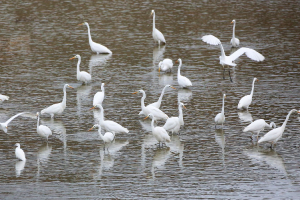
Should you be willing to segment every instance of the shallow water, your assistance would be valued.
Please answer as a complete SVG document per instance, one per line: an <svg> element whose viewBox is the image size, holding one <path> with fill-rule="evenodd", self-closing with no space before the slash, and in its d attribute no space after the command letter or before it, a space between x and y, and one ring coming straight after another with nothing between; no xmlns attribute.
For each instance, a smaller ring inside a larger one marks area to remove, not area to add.
<svg viewBox="0 0 300 200"><path fill-rule="evenodd" d="M299 147L300 141L299 133L300 121L297 114L292 114L282 138L272 151L267 144L257 145L249 140L250 133L242 133L243 128L252 120L263 118L280 126L291 109L300 109L299 80L300 10L300 1L273 1L269 2L229 1L214 2L206 1L184 1L180 2L166 1L153 3L141 1L99 1L95 2L77 1L40 1L29 3L2 2L0 9L1 33L0 50L1 93L10 96L10 100L0 104L0 121L3 122L18 112L28 111L33 114L19 117L9 124L8 133L0 132L0 180L0 199L23 198L39 199L72 197L77 198L170 198L174 199L217 198L235 199L256 198L297 198L300 193ZM178 90L166 89L161 109L170 116L178 116L177 102L182 101L188 108L183 111L185 124L180 131L180 135L173 135L167 147L158 149L155 145L156 141L151 134L150 120L145 120L139 115L141 94L131 94L142 88L147 93L146 104L156 102L165 84L172 84ZM238 66L230 69L233 82L229 80L227 68L223 80L223 71L218 59L220 52L219 47L209 45L201 41L202 35L213 34L221 40L227 55L233 50L230 46L232 28L231 19L237 20L236 35L241 41L240 46L254 48L266 57L265 61L257 63L242 55L236 62ZM94 94L100 90L102 81L106 83L106 97L103 104L106 119L117 121L131 131L127 134L117 134L115 142L106 151L97 131L88 132L99 116L99 111L90 111ZM67 106L63 114L52 119L45 115L41 119L41 123L50 127L54 134L47 143L37 135L35 113L50 105L61 101L63 95L62 88L66 82L76 89L67 89ZM170 74L158 73L157 64L164 58L170 58L174 62L180 57L183 62L181 73L189 78L194 85L189 89L179 89L177 82L177 63ZM93 40L106 46L113 51L113 55L97 55L90 51L86 26L76 26L85 21L89 22ZM75 54L80 54L82 58L81 69L92 74L92 82L86 86L76 81L76 60L68 61ZM260 79L255 85L253 101L248 112L236 110L239 99L250 92L253 77ZM149 14L153 8L156 12L156 26L165 36L167 45L159 47L152 40L152 19ZM213 120L216 114L221 111L222 93L226 93L225 108L226 121L224 129L215 129ZM13 146L18 141L26 154L27 162L16 161Z"/></svg>

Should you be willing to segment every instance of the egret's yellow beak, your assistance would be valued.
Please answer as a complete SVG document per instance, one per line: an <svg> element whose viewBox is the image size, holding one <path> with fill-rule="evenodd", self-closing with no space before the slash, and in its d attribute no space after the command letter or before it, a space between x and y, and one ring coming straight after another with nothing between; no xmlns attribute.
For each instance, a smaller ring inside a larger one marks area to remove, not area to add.
<svg viewBox="0 0 300 200"><path fill-rule="evenodd" d="M70 60L71 60L75 58L75 56L69 59Z"/></svg>
<svg viewBox="0 0 300 200"><path fill-rule="evenodd" d="M174 62L177 63L178 63L178 59L177 61Z"/></svg>
<svg viewBox="0 0 300 200"><path fill-rule="evenodd" d="M177 89L175 87L171 86L172 89Z"/></svg>
<svg viewBox="0 0 300 200"><path fill-rule="evenodd" d="M95 109L95 106L89 109L90 110Z"/></svg>
<svg viewBox="0 0 300 200"><path fill-rule="evenodd" d="M233 21L230 23L233 24Z"/></svg>
<svg viewBox="0 0 300 200"><path fill-rule="evenodd" d="M138 92L139 91L132 93L133 94L137 94Z"/></svg>
<svg viewBox="0 0 300 200"><path fill-rule="evenodd" d="M298 114L300 114L300 110L296 112L298 112Z"/></svg>
<svg viewBox="0 0 300 200"><path fill-rule="evenodd" d="M72 86L68 86L69 88L74 89Z"/></svg>
<svg viewBox="0 0 300 200"><path fill-rule="evenodd" d="M255 81L260 81L258 79Z"/></svg>
<svg viewBox="0 0 300 200"><path fill-rule="evenodd" d="M83 25L85 24L83 23L79 24L78 25L78 26Z"/></svg>
<svg viewBox="0 0 300 200"><path fill-rule="evenodd" d="M158 72L160 73L160 66Z"/></svg>
<svg viewBox="0 0 300 200"><path fill-rule="evenodd" d="M88 130L89 131L93 130L93 128L95 127L93 127Z"/></svg>
<svg viewBox="0 0 300 200"><path fill-rule="evenodd" d="M144 120L148 118L150 116L148 116L144 118Z"/></svg>
<svg viewBox="0 0 300 200"><path fill-rule="evenodd" d="M183 104L183 108L188 109L184 106Z"/></svg>

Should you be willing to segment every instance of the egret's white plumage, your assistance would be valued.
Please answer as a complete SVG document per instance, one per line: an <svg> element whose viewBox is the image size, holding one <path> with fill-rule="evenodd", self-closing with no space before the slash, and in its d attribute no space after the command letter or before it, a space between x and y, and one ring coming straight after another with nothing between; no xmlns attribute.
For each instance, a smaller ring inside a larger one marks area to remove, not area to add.
<svg viewBox="0 0 300 200"><path fill-rule="evenodd" d="M222 128L223 127L223 123L225 122L224 105L225 100L226 96L226 94L223 94L223 98L222 109L221 113L218 113L215 118L214 121L215 119L215 126L218 124L222 124Z"/></svg>
<svg viewBox="0 0 300 200"><path fill-rule="evenodd" d="M94 107L90 109L99 108L100 108L100 115L99 122L102 128L107 131L117 133L127 133L129 132L127 128L125 128L116 122L109 120L104 120L104 110L102 106L103 105L98 104Z"/></svg>
<svg viewBox="0 0 300 200"><path fill-rule="evenodd" d="M162 99L164 95L165 89L168 88L177 89L175 88L174 87L170 85L166 85L163 89L161 94L158 100L158 101L148 105L147 108L149 106L153 106L159 109L161 105ZM139 114L139 115L144 114L142 110Z"/></svg>
<svg viewBox="0 0 300 200"><path fill-rule="evenodd" d="M232 38L230 42L233 48L234 47L238 47L240 42L238 38L235 37L235 31L236 21L234 20L233 19L231 23L233 23L233 33Z"/></svg>
<svg viewBox="0 0 300 200"><path fill-rule="evenodd" d="M112 54L112 52L106 47L100 44L93 41L91 37L90 28L88 23L86 22L83 23L78 25L86 25L88 29L88 31L89 43L92 51L97 53L97 54L101 53L99 54Z"/></svg>
<svg viewBox="0 0 300 200"><path fill-rule="evenodd" d="M74 88L67 84L65 84L63 88L64 95L63 97L63 101L59 103L54 104L46 108L41 111L41 114L50 114L51 118L53 118L55 114L61 114L64 110L66 107L66 87L68 87L74 89Z"/></svg>
<svg viewBox="0 0 300 200"><path fill-rule="evenodd" d="M185 88L191 86L192 86L192 84L190 80L186 77L181 75L180 73L180 69L182 64L182 61L179 57L178 61L179 63L177 77L178 83L181 87Z"/></svg>
<svg viewBox="0 0 300 200"><path fill-rule="evenodd" d="M161 43L166 43L166 41L163 34L157 29L155 27L155 12L156 11L152 10L151 15L153 15L153 28L152 35L155 42L158 42L159 46L160 44Z"/></svg>
<svg viewBox="0 0 300 200"><path fill-rule="evenodd" d="M272 128L272 127L276 128L276 124L273 122L272 122L269 124L266 123L264 119L260 119L256 120L250 124L248 126L244 128L243 132L250 132L253 134L251 135L256 134L257 134L257 140L260 132L261 131L263 131L265 127L267 127Z"/></svg>
<svg viewBox="0 0 300 200"><path fill-rule="evenodd" d="M159 65L159 73L160 71L167 72L171 72L173 67L173 62L172 60L167 58L167 59L162 60L164 61L160 61L158 67Z"/></svg>
<svg viewBox="0 0 300 200"><path fill-rule="evenodd" d="M110 143L114 140L115 136L115 132L111 131L113 132L107 132L103 135L102 136L101 130L101 126L97 124L96 124L90 129L88 130L90 131L95 128L98 128L98 132L100 137L103 141L105 144Z"/></svg>
<svg viewBox="0 0 300 200"><path fill-rule="evenodd" d="M5 122L1 123L0 124L1 129L6 133L7 133L8 124L14 119L19 116L27 112L21 112L23 113L19 113L13 116Z"/></svg>
<svg viewBox="0 0 300 200"><path fill-rule="evenodd" d="M160 143L170 142L171 141L170 137L167 132L163 127L157 127L159 126L154 127L155 116L151 114L149 114L145 119L149 117L152 118L151 126L152 132L157 141Z"/></svg>
<svg viewBox="0 0 300 200"><path fill-rule="evenodd" d="M184 125L183 114L182 108L183 106L186 110L186 108L183 103L179 102L178 108L179 112L179 116L178 117L174 117L168 118L166 122L163 127L164 129L168 131L172 131L172 135L174 133L178 133L180 129L180 126Z"/></svg>
<svg viewBox="0 0 300 200"><path fill-rule="evenodd" d="M41 113L37 112L37 131L38 135L40 135L42 137L47 139L48 142L48 138L51 134L52 136L52 132L50 128L44 125L39 125L40 115L40 114Z"/></svg>
<svg viewBox="0 0 300 200"><path fill-rule="evenodd" d="M265 59L263 55L254 50L249 48L243 47L239 49L229 56L226 56L222 45L220 40L214 36L212 35L206 35L201 38L204 42L205 42L212 45L220 45L221 52L221 56L219 57L220 61L220 63L224 68L224 65L235 66L237 65L234 62L237 58L244 54L246 54L247 57L255 61L262 61Z"/></svg>
<svg viewBox="0 0 300 200"><path fill-rule="evenodd" d="M16 158L21 159L19 160L25 161L26 159L24 151L20 148L20 144L18 143L15 144L16 147L15 152Z"/></svg>
<svg viewBox="0 0 300 200"><path fill-rule="evenodd" d="M5 95L0 94L0 103L6 100L9 100L9 97Z"/></svg>
<svg viewBox="0 0 300 200"><path fill-rule="evenodd" d="M281 138L286 126L288 120L290 116L293 112L297 112L297 110L296 109L292 109L288 114L282 126L274 129L265 134L258 142L258 143L265 142L271 142L272 144L272 145L277 143L277 141ZM298 113L300 113L299 110Z"/></svg>
<svg viewBox="0 0 300 200"><path fill-rule="evenodd" d="M157 120L167 120L168 118L168 117L164 112L157 108L153 106L149 105L146 108L144 101L146 97L146 95L144 91L145 90L139 90L139 91L132 93L134 94L138 93L142 93L143 95L141 99L141 106L143 114L147 116L151 113L152 113L152 114L156 119Z"/></svg>
<svg viewBox="0 0 300 200"><path fill-rule="evenodd" d="M93 105L94 107L98 104L102 105L102 103L104 99L105 95L105 91L104 87L105 83L102 83L101 86L101 90L103 91L97 92L94 96L93 101Z"/></svg>
<svg viewBox="0 0 300 200"><path fill-rule="evenodd" d="M91 81L91 75L85 71L80 71L81 56L79 55L77 55L69 59L71 60L75 58L78 58L77 69L77 80L80 81L84 82L86 84Z"/></svg>
<svg viewBox="0 0 300 200"><path fill-rule="evenodd" d="M250 95L247 95L241 98L238 104L238 108L237 106L238 109L243 109L243 108L248 110L248 108L252 101L252 98L254 90L254 85L255 81L259 81L257 80L259 79L255 78L254 77L252 85L252 89Z"/></svg>

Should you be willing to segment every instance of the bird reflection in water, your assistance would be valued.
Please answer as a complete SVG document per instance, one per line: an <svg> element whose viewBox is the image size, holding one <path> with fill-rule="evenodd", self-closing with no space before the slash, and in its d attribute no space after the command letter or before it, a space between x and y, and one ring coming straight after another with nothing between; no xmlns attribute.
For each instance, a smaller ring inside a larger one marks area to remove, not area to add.
<svg viewBox="0 0 300 200"><path fill-rule="evenodd" d="M283 159L280 154L279 156L273 149L269 149L266 151L265 149L258 146L253 146L253 148L245 150L244 151L243 153L249 157L254 164L257 164L262 165L266 164L270 167L276 169L286 177L287 177L288 174L287 174L284 163Z"/></svg>
<svg viewBox="0 0 300 200"><path fill-rule="evenodd" d="M226 168L225 163L225 148L226 142L225 140L224 129L215 129L215 140L221 148L222 154L222 160L224 169Z"/></svg>
<svg viewBox="0 0 300 200"><path fill-rule="evenodd" d="M81 120L82 113L81 115L82 109L82 102L89 102L90 100L90 95L92 88L92 86L90 85L82 85L76 88L77 90L77 94L76 98L77 102L77 117L78 115ZM86 113L86 110L83 111Z"/></svg>
<svg viewBox="0 0 300 200"><path fill-rule="evenodd" d="M238 115L241 121L244 122L252 122L253 120L251 113L248 111L244 111L242 112L238 112Z"/></svg>
<svg viewBox="0 0 300 200"><path fill-rule="evenodd" d="M15 169L16 177L19 177L24 169L26 162L26 160L22 161L20 160L16 162L15 165Z"/></svg>
<svg viewBox="0 0 300 200"><path fill-rule="evenodd" d="M163 60L164 56L165 48L166 46L164 45L160 47L158 46L153 49L153 65L155 68L157 72L158 70L159 69L155 66L158 66L158 63Z"/></svg>
<svg viewBox="0 0 300 200"><path fill-rule="evenodd" d="M187 102L191 100L192 96L192 91L189 89L178 89L178 102Z"/></svg>
<svg viewBox="0 0 300 200"><path fill-rule="evenodd" d="M93 71L93 67L100 66L104 66L104 68L107 62L111 58L112 54L100 54L102 55L98 54L100 55L93 55L90 57L89 66L89 72L91 75Z"/></svg>
<svg viewBox="0 0 300 200"><path fill-rule="evenodd" d="M159 85L163 86L168 85L172 85L173 83L173 75L170 73L160 73L158 79L159 79L158 82L159 80Z"/></svg>
<svg viewBox="0 0 300 200"><path fill-rule="evenodd" d="M38 169L37 174L37 178L39 178L40 174L41 165L45 166L47 163L52 150L52 145L48 144L49 143L45 143L38 149L37 156L37 165Z"/></svg>
<svg viewBox="0 0 300 200"><path fill-rule="evenodd" d="M160 170L164 169L164 166L166 162L170 157L171 155L170 149L168 146L167 148L163 148L157 149L154 151L154 155L153 157L151 171L152 175L152 179L155 179L155 171L156 169L160 169Z"/></svg>
<svg viewBox="0 0 300 200"><path fill-rule="evenodd" d="M95 179L101 179L103 172L103 170L107 171L111 169L114 165L114 160L120 155L119 151L124 147L129 144L129 142L128 140L124 141L116 140L112 143L108 144L106 144L107 148L107 150L104 150L103 146L100 147L100 165L97 174L92 177Z"/></svg>

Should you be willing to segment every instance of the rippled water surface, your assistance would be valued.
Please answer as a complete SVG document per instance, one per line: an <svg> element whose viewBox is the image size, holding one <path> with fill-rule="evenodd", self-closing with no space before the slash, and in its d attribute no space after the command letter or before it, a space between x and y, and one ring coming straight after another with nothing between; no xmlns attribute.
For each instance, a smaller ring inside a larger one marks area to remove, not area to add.
<svg viewBox="0 0 300 200"><path fill-rule="evenodd" d="M8 133L0 132L0 199L24 198L29 199L63 198L69 197L82 199L109 198L168 198L172 199L221 198L232 199L269 198L294 199L300 196L300 152L300 119L296 114L292 114L282 138L274 149L270 149L268 144L257 145L249 139L250 133L242 133L243 128L252 120L263 118L280 126L291 109L300 109L299 53L300 39L300 1L161 1L152 3L147 1L60 1L3 2L0 7L1 93L10 96L10 100L0 104L0 121L4 122L16 113L26 111L32 113L17 118L9 124ZM139 115L141 95L132 93L143 88L147 93L146 104L156 102L165 84L172 84L177 90L167 89L164 96L161 109L170 116L178 116L177 101L182 101L187 108L184 112L184 124L179 135L174 134L165 148L156 148L156 141L151 132L150 120L145 120ZM222 67L219 63L220 48L216 46L211 46L201 41L202 35L213 34L221 40L227 55L234 51L229 44L232 33L231 19L237 19L236 34L241 42L240 46L253 48L265 56L265 61L257 63L242 55L236 62L237 66L230 69L232 79L230 83L226 67L224 80ZM117 134L115 141L109 147L109 152L103 150L104 146L96 130L87 132L98 121L99 110L90 111L94 94L100 90L102 81L106 83L106 97L104 101L105 118L116 121L129 129L129 134ZM41 123L51 128L53 134L48 143L37 135L35 113L54 103L60 102L63 95L62 87L66 82L75 88L67 90L67 106L63 114L52 119L46 115L41 116ZM177 63L170 74L158 73L157 65L163 58L170 58L174 62L180 57L183 62L181 73L189 78L194 85L189 89L180 89L177 83ZM97 55L90 51L86 26L76 26L85 21L90 24L93 40L106 46L112 51L113 55ZM76 80L76 60L68 60L76 54L80 54L82 58L81 69L92 74L92 82L85 86ZM243 96L250 93L253 77L260 79L255 85L253 100L248 112L237 110L238 101ZM152 18L149 14L153 8L156 13L156 26L165 36L167 45L159 47L152 40ZM227 95L225 102L226 123L223 129L215 129L213 119L221 110L223 92ZM18 142L26 153L27 162L16 161L13 145Z"/></svg>

